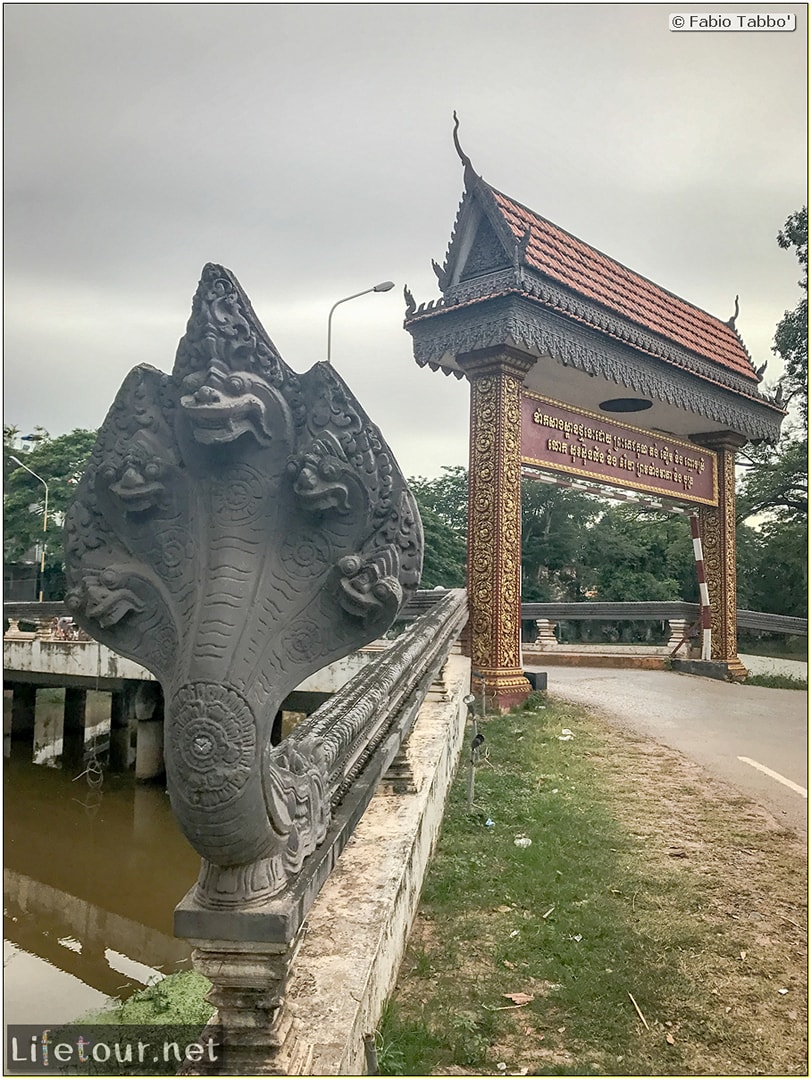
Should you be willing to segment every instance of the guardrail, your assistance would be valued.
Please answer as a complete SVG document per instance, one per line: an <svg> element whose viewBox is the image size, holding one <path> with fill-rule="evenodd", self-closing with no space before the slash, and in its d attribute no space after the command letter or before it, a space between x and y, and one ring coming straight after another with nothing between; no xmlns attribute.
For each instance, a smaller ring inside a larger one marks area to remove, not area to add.
<svg viewBox="0 0 812 1080"><path fill-rule="evenodd" d="M543 619L552 622L590 620L612 621L659 620L671 622L676 620L695 621L699 619L699 604L679 601L661 602L588 602L579 603L566 602L550 603L522 603L522 619ZM800 635L808 635L808 619L737 609L737 623L739 628Z"/></svg>
<svg viewBox="0 0 812 1080"><path fill-rule="evenodd" d="M699 617L699 604L680 601L619 602L585 601L579 602L522 603L521 616L523 620L542 619L553 622L562 621L600 620L604 621L677 620L696 621ZM737 613L738 628L805 636L808 632L808 619L739 609ZM69 614L62 601L45 602L8 602L3 604L4 618L41 624ZM419 590L398 616L398 621L412 621L432 608L449 590Z"/></svg>

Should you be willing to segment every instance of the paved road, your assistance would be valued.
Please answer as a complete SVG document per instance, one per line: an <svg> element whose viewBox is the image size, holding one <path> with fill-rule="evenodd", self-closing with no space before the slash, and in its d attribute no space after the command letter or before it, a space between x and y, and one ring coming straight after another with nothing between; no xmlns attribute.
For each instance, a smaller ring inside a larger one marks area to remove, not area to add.
<svg viewBox="0 0 812 1080"><path fill-rule="evenodd" d="M552 696L596 708L611 719L680 751L773 812L780 821L806 835L807 825L807 694L801 691L751 687L673 672L548 666L529 669L548 671L548 690Z"/></svg>

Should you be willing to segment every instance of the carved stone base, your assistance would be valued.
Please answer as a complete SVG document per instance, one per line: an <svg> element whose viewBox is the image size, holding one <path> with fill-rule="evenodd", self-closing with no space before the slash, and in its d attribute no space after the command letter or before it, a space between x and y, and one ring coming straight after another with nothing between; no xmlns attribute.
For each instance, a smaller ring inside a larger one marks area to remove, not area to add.
<svg viewBox="0 0 812 1080"><path fill-rule="evenodd" d="M28 632L19 630L19 619L9 618L9 628L4 635L4 640L21 640L30 641L34 640L38 635L34 632Z"/></svg>
<svg viewBox="0 0 812 1080"><path fill-rule="evenodd" d="M692 620L676 619L669 619L670 636L665 646L670 655L677 655L683 658L691 658L692 646L690 631L693 625Z"/></svg>
<svg viewBox="0 0 812 1080"><path fill-rule="evenodd" d="M742 681L746 678L748 671L737 657L732 659L706 661L675 658L672 662L672 669L676 672L728 681Z"/></svg>
<svg viewBox="0 0 812 1080"><path fill-rule="evenodd" d="M532 691L532 687L521 669L491 669L485 668L472 673L472 691L478 699L482 694L484 681L484 692L487 707L495 711L504 712L524 702Z"/></svg>
<svg viewBox="0 0 812 1080"><path fill-rule="evenodd" d="M737 655L737 657L723 661L727 668L730 679L734 681L742 681L748 676L748 671Z"/></svg>
<svg viewBox="0 0 812 1080"><path fill-rule="evenodd" d="M207 998L218 1009L215 1019L222 1042L222 1059L217 1066L218 1075L304 1075L309 1067L313 1051L301 1038L299 1022L285 996L290 968L301 941L300 933L294 941L286 944L228 941L193 941L193 965L213 984ZM194 1066L188 1066L185 1073L195 1075Z"/></svg>
<svg viewBox="0 0 812 1080"><path fill-rule="evenodd" d="M444 702L449 700L449 695L448 688L445 681L445 665L432 683L425 698L430 701L442 701Z"/></svg>
<svg viewBox="0 0 812 1080"><path fill-rule="evenodd" d="M378 791L386 794L397 795L412 794L416 792L413 770L409 760L406 744L400 746L400 748L394 760L382 778Z"/></svg>
<svg viewBox="0 0 812 1080"><path fill-rule="evenodd" d="M555 623L546 619L536 619L537 636L533 646L538 649L546 649L558 647L558 641L555 636L554 629Z"/></svg>

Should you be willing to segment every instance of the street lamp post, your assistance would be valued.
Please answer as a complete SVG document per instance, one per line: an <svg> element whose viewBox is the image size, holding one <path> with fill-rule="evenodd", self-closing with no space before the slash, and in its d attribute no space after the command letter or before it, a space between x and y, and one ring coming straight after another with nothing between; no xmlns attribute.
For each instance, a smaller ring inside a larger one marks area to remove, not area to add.
<svg viewBox="0 0 812 1080"><path fill-rule="evenodd" d="M372 287L337 301L330 310L328 317L327 332L327 363L331 363L331 325L333 313L339 305L356 298L374 292L378 293L391 290L394 286L394 282L388 281L377 284Z"/></svg>
<svg viewBox="0 0 812 1080"><path fill-rule="evenodd" d="M48 499L49 493L48 485L46 481L18 458L9 454L11 460L24 469L44 485L45 489L45 497L43 519L43 535L40 568L40 579L39 602L43 602L44 584L45 555L47 532Z"/></svg>

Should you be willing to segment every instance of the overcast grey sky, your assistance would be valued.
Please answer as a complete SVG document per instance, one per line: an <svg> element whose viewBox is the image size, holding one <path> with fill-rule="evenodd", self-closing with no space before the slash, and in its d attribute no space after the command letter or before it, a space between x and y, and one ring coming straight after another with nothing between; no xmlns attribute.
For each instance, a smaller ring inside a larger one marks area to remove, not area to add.
<svg viewBox="0 0 812 1080"><path fill-rule="evenodd" d="M442 262L464 183L451 138L452 108L460 113L462 146L487 181L596 247L725 320L741 295L740 331L757 365L768 358L775 324L799 296L795 258L776 245L776 232L806 198L806 6L722 5L716 11L793 11L799 19L795 33L673 33L668 13L708 10L708 5L672 4L97 4L5 5L5 421L28 433L38 422L54 434L100 424L127 371L144 361L169 372L203 263L215 260L233 269L286 362L301 372L325 356L327 314L334 301L389 277L398 288L339 307L333 320L333 361L387 438L406 475L436 475L444 464L467 463L467 385L416 367L403 321L402 285L408 283L418 303L438 295L430 259ZM766 378L774 383L782 367L773 357Z"/></svg>

